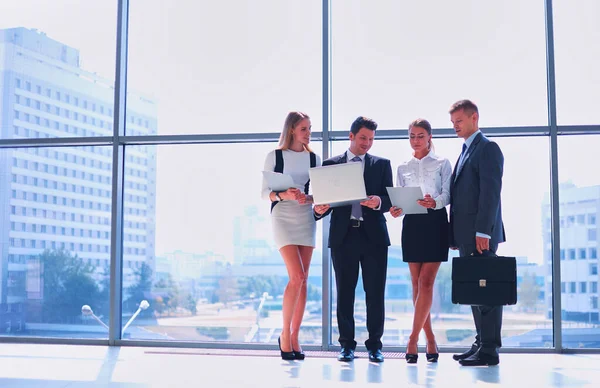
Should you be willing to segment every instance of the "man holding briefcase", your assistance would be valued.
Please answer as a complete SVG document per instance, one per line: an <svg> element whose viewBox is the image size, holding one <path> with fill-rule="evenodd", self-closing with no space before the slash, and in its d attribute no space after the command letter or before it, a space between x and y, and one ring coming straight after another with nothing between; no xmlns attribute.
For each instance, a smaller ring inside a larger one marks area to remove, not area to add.
<svg viewBox="0 0 600 388"><path fill-rule="evenodd" d="M501 213L501 192L504 158L499 146L485 137L478 128L479 115L477 106L469 100L461 100L452 105L449 112L457 136L464 139L463 150L457 162L451 181L450 224L450 245L455 249L459 249L460 256L479 255L496 252L498 244L505 241L505 236ZM497 365L499 361L498 351L501 346L502 306L471 306L477 334L475 341L467 352L452 356L464 366L474 366ZM483 256L480 260L487 260Z"/></svg>

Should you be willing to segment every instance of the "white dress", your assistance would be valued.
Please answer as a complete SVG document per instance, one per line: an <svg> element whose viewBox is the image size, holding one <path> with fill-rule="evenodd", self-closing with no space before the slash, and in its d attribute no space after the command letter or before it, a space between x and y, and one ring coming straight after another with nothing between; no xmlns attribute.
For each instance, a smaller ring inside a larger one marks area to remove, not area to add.
<svg viewBox="0 0 600 388"><path fill-rule="evenodd" d="M276 204L271 213L272 226L274 234L274 240L279 250L286 245L316 246L316 223L313 214L312 204L300 204L296 201L288 201L284 200ZM309 180L310 154L308 151L298 152L290 150L282 150L284 165L283 173L290 175L293 179L294 183L294 187L304 192L306 182ZM266 156L264 171L274 171L275 167L275 149ZM270 201L269 195L271 191L263 177L262 188L262 198ZM316 166L321 166L321 161L320 156L316 155Z"/></svg>

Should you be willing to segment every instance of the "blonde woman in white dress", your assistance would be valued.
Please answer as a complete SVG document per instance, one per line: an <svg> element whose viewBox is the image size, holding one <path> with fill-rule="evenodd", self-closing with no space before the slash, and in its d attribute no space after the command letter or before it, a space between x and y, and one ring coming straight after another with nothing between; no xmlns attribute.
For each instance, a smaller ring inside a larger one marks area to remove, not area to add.
<svg viewBox="0 0 600 388"><path fill-rule="evenodd" d="M312 254L316 243L316 225L312 208L312 197L309 193L309 167L321 165L321 159L310 149L311 123L309 116L301 112L290 112L287 117L280 137L279 148L268 153L263 170L281 172L292 176L295 185L285 191L271 191L265 179L262 184L262 197L271 201L271 216L275 242L285 263L289 278L283 297L282 307L283 325L278 341L282 359L287 360L302 360L305 356L299 343L299 331L305 310L307 293L307 281Z"/></svg>

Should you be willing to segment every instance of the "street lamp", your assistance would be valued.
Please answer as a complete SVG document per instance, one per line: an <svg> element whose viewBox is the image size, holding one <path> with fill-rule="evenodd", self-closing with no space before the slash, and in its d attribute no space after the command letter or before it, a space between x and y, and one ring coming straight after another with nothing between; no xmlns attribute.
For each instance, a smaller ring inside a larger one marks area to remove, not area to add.
<svg viewBox="0 0 600 388"><path fill-rule="evenodd" d="M267 299L270 299L268 292L263 292L263 293L259 301L259 304L256 311L256 326L257 330L256 332L257 342L260 342L260 318L261 312Z"/></svg>
<svg viewBox="0 0 600 388"><path fill-rule="evenodd" d="M126 324L122 330L122 335L124 334L126 330L133 321L139 314L141 311L146 310L149 306L149 302L146 300L142 300L137 310L129 320Z"/></svg>
<svg viewBox="0 0 600 388"><path fill-rule="evenodd" d="M104 327L108 330L109 330L109 327L93 313L93 311L89 305L83 305L81 309L83 315L87 316L91 316L93 318L98 322Z"/></svg>

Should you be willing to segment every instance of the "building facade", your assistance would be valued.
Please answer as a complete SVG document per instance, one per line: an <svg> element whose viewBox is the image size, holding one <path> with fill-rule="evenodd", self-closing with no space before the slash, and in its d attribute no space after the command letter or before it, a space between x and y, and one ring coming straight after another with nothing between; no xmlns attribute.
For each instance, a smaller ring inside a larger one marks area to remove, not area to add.
<svg viewBox="0 0 600 388"><path fill-rule="evenodd" d="M110 260L112 184L112 146L45 147L8 148L0 151L0 217L7 228L0 229L0 301L3 311L20 311L33 301L44 302L40 255L45 251L61 251L80 258L94 268L94 277L98 283L107 278ZM0 29L0 135L2 139L52 138L94 136L113 136L114 81L82 69L79 50L50 38L40 31L23 28ZM123 276L125 290L135 279L134 272L144 263L152 264L154 257L155 229L156 156L154 147L129 146L126 153L124 192L125 198ZM157 134L157 107L153 99L129 92L126 130L128 135Z"/></svg>

